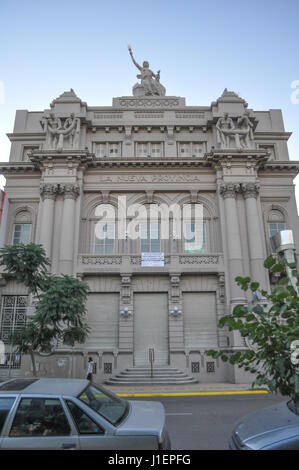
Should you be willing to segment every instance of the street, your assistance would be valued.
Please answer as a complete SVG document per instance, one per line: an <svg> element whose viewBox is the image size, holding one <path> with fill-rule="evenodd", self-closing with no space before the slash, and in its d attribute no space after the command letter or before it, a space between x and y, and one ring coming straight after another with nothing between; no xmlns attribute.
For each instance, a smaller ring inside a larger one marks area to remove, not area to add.
<svg viewBox="0 0 299 470"><path fill-rule="evenodd" d="M279 403L287 400L287 398L270 394L254 395L244 395L215 396L163 397L154 397L134 398L134 400L157 400L164 404L166 412L166 420L173 450L223 450L228 449L228 441L235 423L242 417L253 411Z"/></svg>

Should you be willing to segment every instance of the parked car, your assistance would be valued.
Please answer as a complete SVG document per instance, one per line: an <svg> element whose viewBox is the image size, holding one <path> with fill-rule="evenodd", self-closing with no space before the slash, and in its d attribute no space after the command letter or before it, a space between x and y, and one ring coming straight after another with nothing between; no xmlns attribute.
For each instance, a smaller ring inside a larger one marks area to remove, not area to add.
<svg viewBox="0 0 299 470"><path fill-rule="evenodd" d="M160 402L140 401L127 401L102 388L87 380L73 379L53 379L39 378L21 379L17 378L0 383L0 449L78 449L89 450L98 449L113 450L136 449L148 449L155 450L170 449L170 441L165 425L165 411L163 406Z"/></svg>
<svg viewBox="0 0 299 470"><path fill-rule="evenodd" d="M249 414L238 422L233 432L229 442L230 449L235 450L299 450L299 418L298 411L292 401L287 401Z"/></svg>

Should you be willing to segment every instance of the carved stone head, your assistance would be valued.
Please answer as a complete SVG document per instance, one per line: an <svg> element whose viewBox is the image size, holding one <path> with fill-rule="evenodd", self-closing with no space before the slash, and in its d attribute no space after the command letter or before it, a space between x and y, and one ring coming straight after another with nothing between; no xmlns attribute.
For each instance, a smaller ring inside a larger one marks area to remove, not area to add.
<svg viewBox="0 0 299 470"><path fill-rule="evenodd" d="M148 61L144 61L143 64L143 68L149 68L149 62Z"/></svg>

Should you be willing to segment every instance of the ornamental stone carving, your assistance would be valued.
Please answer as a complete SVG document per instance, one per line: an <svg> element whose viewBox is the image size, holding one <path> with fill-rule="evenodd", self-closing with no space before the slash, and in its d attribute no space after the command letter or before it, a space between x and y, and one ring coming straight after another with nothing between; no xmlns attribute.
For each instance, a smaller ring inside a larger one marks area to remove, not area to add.
<svg viewBox="0 0 299 470"><path fill-rule="evenodd" d="M134 58L131 47L128 46L129 53L131 57L133 64L137 67L140 72L137 76L138 79L141 79L141 83L135 84L133 88L133 96L165 96L166 91L164 86L160 82L160 70L155 74L149 67L149 63L146 61L144 61L142 66L137 63Z"/></svg>
<svg viewBox="0 0 299 470"><path fill-rule="evenodd" d="M60 151L64 149L79 149L80 131L80 118L75 117L73 112L69 117L64 119L56 116L52 113L50 116L46 116L40 121L44 131L46 134L46 140L44 146L45 149L49 149L56 150Z"/></svg>
<svg viewBox="0 0 299 470"><path fill-rule="evenodd" d="M219 256L215 255L216 256L210 256L194 255L195 256L186 255L188 256L182 255L179 258L179 263L182 264L197 264L210 265L210 264L214 265L219 263Z"/></svg>
<svg viewBox="0 0 299 470"><path fill-rule="evenodd" d="M76 184L60 184L59 187L59 193L63 195L65 199L77 199L80 193L80 189L78 185Z"/></svg>
<svg viewBox="0 0 299 470"><path fill-rule="evenodd" d="M254 140L253 133L253 125L249 118L249 113L247 110L242 117L241 115L237 120L237 125L239 132L240 145L244 148L251 148L253 140Z"/></svg>
<svg viewBox="0 0 299 470"><path fill-rule="evenodd" d="M139 97L141 98L134 97L114 98L113 100L114 106L118 106L122 108L128 108L126 109L135 108L141 108L145 109L152 108L170 108L177 107L182 105L182 99L179 98L161 97L152 96L147 98L145 97Z"/></svg>
<svg viewBox="0 0 299 470"><path fill-rule="evenodd" d="M101 255L85 255L87 256L81 255L80 260L82 264L93 265L99 264L100 265L121 265L122 263L122 258L121 256Z"/></svg>
<svg viewBox="0 0 299 470"><path fill-rule="evenodd" d="M217 136L217 142L222 149L229 148L252 148L253 136L253 125L249 117L249 112L247 111L242 115L237 118L236 125L233 121L233 119L229 117L228 113L225 113L224 116L219 118L216 124ZM231 145L231 138L234 142L234 146Z"/></svg>
<svg viewBox="0 0 299 470"><path fill-rule="evenodd" d="M132 315L133 311L133 297L131 280L131 274L126 274L121 276L121 280L120 303L120 316L125 320L126 320Z"/></svg>
<svg viewBox="0 0 299 470"><path fill-rule="evenodd" d="M225 275L223 272L219 272L221 273L218 273L218 281L219 291L218 289L219 295L219 299L221 303L223 303L225 299Z"/></svg>
<svg viewBox="0 0 299 470"><path fill-rule="evenodd" d="M40 193L43 200L46 199L52 199L54 200L59 192L59 186L58 184L54 184L42 183L40 185Z"/></svg>
<svg viewBox="0 0 299 470"><path fill-rule="evenodd" d="M235 198L237 193L241 192L240 191L240 184L236 183L221 183L219 187L219 192L225 200L225 198Z"/></svg>
<svg viewBox="0 0 299 470"><path fill-rule="evenodd" d="M169 316L176 320L179 319L182 315L182 296L180 286L180 274L171 274L170 277L170 282L169 303L170 307L169 308Z"/></svg>
<svg viewBox="0 0 299 470"><path fill-rule="evenodd" d="M259 193L259 184L257 183L242 183L241 188L243 194L245 199L250 198L257 198L257 197Z"/></svg>

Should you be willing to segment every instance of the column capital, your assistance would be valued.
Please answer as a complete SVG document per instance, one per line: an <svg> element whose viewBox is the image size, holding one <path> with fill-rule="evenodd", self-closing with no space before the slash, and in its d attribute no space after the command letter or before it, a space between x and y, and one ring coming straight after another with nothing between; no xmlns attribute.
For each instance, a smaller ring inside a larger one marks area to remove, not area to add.
<svg viewBox="0 0 299 470"><path fill-rule="evenodd" d="M243 194L245 199L250 198L257 198L257 195L258 197L260 187L258 183L250 182L248 183L242 183L241 186L241 190Z"/></svg>
<svg viewBox="0 0 299 470"><path fill-rule="evenodd" d="M240 190L240 184L238 183L221 183L219 186L219 192L225 200L225 198L235 198L238 192L239 194Z"/></svg>
<svg viewBox="0 0 299 470"><path fill-rule="evenodd" d="M40 193L43 200L46 199L51 199L55 200L56 196L58 193L59 189L59 185L57 184L45 183L41 183L40 186Z"/></svg>
<svg viewBox="0 0 299 470"><path fill-rule="evenodd" d="M73 184L69 183L67 184L60 184L59 187L59 193L64 195L64 199L77 199L80 193L80 189L78 184Z"/></svg>

